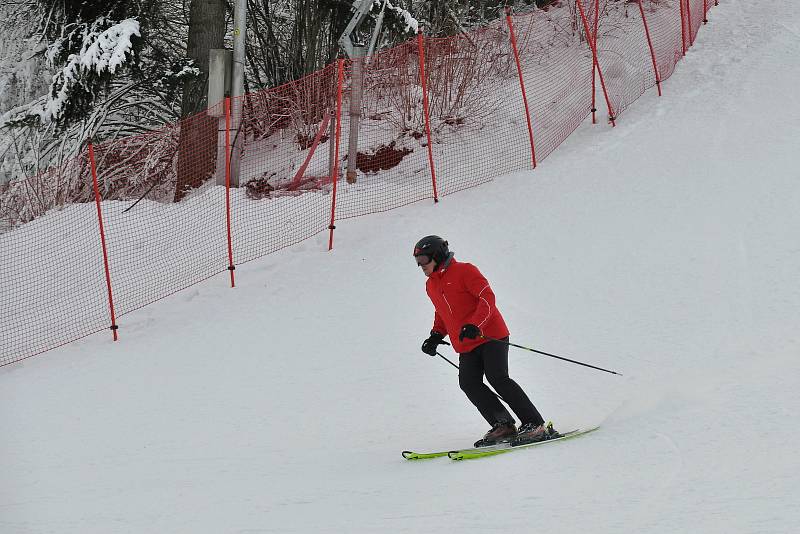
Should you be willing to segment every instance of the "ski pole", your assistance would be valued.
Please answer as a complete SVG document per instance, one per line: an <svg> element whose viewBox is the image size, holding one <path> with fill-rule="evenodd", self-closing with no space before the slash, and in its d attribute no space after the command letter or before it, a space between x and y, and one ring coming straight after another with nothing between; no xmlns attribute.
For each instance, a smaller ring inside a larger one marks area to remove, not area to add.
<svg viewBox="0 0 800 534"><path fill-rule="evenodd" d="M446 361L451 365L457 369L459 369L459 367L458 365L454 363L443 355L437 351L436 354Z"/></svg>
<svg viewBox="0 0 800 534"><path fill-rule="evenodd" d="M615 375L622 376L622 374L617 372L588 364L563 357L552 354L527 347L516 344L503 340L481 335L480 337L487 340L499 342L511 346L529 351L558 359L583 366L602 371Z"/></svg>
<svg viewBox="0 0 800 534"><path fill-rule="evenodd" d="M460 369L458 365L454 363L443 355L437 351L436 354L449 363L454 367L457 369ZM504 401L505 402L503 398L498 394L496 392L492 391L493 394L499 399Z"/></svg>

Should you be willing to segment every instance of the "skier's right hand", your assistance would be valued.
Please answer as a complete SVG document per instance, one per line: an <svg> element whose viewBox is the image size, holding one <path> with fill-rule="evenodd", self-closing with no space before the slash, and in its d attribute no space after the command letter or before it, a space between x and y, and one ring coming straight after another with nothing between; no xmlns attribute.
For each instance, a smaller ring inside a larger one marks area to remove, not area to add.
<svg viewBox="0 0 800 534"><path fill-rule="evenodd" d="M443 341L444 335L435 331L431 331L430 337L426 339L423 343L421 347L421 351L431 356L436 356L438 345L441 344L449 345L449 343Z"/></svg>

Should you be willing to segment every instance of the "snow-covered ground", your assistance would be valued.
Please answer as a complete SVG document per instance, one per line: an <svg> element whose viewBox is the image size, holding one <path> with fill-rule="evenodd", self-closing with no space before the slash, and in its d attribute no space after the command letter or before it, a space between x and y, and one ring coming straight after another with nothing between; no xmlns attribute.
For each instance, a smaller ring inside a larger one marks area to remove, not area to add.
<svg viewBox="0 0 800 534"><path fill-rule="evenodd" d="M793 533L800 520L795 494L800 481L794 415L800 405L800 284L800 174L793 158L800 136L800 109L796 102L800 16L791 1L770 3L721 3L658 99L653 89L626 112L615 127L584 125L532 173L518 173L441 200L338 223L335 250L328 254L326 234L237 268L236 290L224 274L123 317L120 342L103 333L0 370L0 533L476 532L480 531ZM601 430L577 440L470 462L402 460L400 450L452 448L473 442L487 427L459 390L453 367L418 351L433 318L422 275L410 256L413 242L430 232L446 236L459 259L476 263L489 278L516 342L622 372L623 378L512 349L510 368L544 415L562 429L601 423Z"/></svg>

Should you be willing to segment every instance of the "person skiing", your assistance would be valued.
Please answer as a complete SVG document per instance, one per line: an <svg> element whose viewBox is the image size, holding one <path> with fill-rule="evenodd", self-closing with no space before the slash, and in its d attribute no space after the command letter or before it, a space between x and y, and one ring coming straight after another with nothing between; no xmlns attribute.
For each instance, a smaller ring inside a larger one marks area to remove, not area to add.
<svg viewBox="0 0 800 534"><path fill-rule="evenodd" d="M427 278L426 291L435 309L433 327L428 338L422 343L421 351L435 357L439 344L447 344L443 338L449 336L453 349L459 353L459 386L492 428L475 443L475 448L513 440L514 444L538 441L558 436L550 423L546 423L521 387L508 374L508 346L509 332L503 318L495 304L495 296L487 280L475 266L469 263L456 261L447 241L438 236L432 235L421 239L414 247L413 256ZM521 424L518 432L513 417L483 380L484 374L489 383L519 418Z"/></svg>

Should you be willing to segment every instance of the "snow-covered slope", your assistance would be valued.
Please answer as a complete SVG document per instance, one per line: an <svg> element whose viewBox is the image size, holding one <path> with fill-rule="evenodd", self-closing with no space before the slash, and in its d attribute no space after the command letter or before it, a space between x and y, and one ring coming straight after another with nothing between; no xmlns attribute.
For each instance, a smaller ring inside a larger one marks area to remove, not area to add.
<svg viewBox="0 0 800 534"><path fill-rule="evenodd" d="M521 173L448 197L434 207L426 203L338 224L335 251L325 253L326 235L237 268L237 289L229 289L224 274L125 317L118 344L101 334L0 370L0 529L3 533L466 532L480 531L551 532L793 532L800 519L795 497L800 461L796 453L800 335L800 177L793 157L800 137L800 112L795 99L800 17L791 2L721 4L659 98L650 92L625 113L615 129L586 124L533 173ZM489 278L516 342L622 372L618 377L512 349L510 368L544 415L562 428L602 423L600 431L574 441L471 462L406 462L399 451L468 445L487 428L459 390L454 368L418 351L433 318L422 275L410 256L414 241L431 232L447 237L458 258L477 264Z"/></svg>

